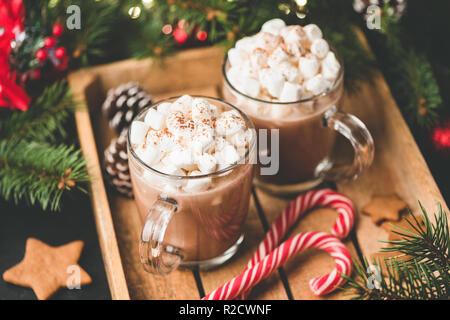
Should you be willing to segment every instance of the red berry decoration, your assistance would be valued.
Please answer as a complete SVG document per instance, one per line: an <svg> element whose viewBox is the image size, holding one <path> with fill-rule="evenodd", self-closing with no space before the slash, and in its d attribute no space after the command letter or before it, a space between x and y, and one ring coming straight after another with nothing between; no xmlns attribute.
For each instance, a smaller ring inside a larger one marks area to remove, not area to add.
<svg viewBox="0 0 450 320"><path fill-rule="evenodd" d="M60 24L55 24L53 27L53 28L52 32L55 37L58 37L62 35L64 27Z"/></svg>
<svg viewBox="0 0 450 320"><path fill-rule="evenodd" d="M197 39L200 41L205 41L207 38L207 32L202 30L203 31L199 31L197 34Z"/></svg>
<svg viewBox="0 0 450 320"><path fill-rule="evenodd" d="M173 35L175 40L178 44L181 44L187 41L188 36L185 30L183 30L178 28L173 31Z"/></svg>
<svg viewBox="0 0 450 320"><path fill-rule="evenodd" d="M63 47L58 47L55 51L54 53L56 58L61 59L66 55L66 49Z"/></svg>
<svg viewBox="0 0 450 320"><path fill-rule="evenodd" d="M440 125L436 126L433 130L432 134L432 138L435 146L437 150L450 150L450 119Z"/></svg>
<svg viewBox="0 0 450 320"><path fill-rule="evenodd" d="M38 60L38 61L42 62L46 60L48 56L48 54L46 50L42 49L38 49L36 52L36 57Z"/></svg>
<svg viewBox="0 0 450 320"><path fill-rule="evenodd" d="M44 46L48 48L50 48L54 46L55 44L55 39L52 37L47 37L44 41Z"/></svg>

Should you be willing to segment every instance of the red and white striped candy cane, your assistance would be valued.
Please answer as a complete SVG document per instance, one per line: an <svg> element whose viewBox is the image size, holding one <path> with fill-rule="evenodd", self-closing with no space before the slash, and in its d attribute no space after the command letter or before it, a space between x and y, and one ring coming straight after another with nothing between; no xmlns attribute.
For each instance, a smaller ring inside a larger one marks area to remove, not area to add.
<svg viewBox="0 0 450 320"><path fill-rule="evenodd" d="M338 213L338 217L331 231L333 235L340 239L344 239L350 232L353 226L355 216L353 204L349 198L339 193L329 189L321 189L307 192L299 196L294 200L285 208L272 225L270 230L266 233L266 237L260 244L252 259L249 262L248 267L254 265L274 249L285 235L289 228L292 227L299 217L307 211L313 208L326 207L336 210Z"/></svg>
<svg viewBox="0 0 450 320"><path fill-rule="evenodd" d="M312 233L301 233L283 243L276 250L275 248L290 228L300 216L308 210L319 207L328 207L336 210L339 215L331 231L332 234L341 239L345 238L349 233L353 227L355 215L354 211L354 207L350 199L341 194L329 189L324 189L320 190L315 190L304 193L294 200L286 207L273 224L263 240L241 276L252 272L251 282L254 285L249 285L241 284L246 290L238 290L239 298L243 299L247 297L252 287L258 282L262 280L261 276L256 277L257 274L262 274L262 271L256 272L261 268L266 268L265 260L275 252L279 252L279 248L285 245L286 242L297 237ZM340 276L339 272L349 275L351 272L351 259L345 246L336 238L329 235L328 236L335 240L328 243L324 249L331 253L327 249L330 244L338 244L338 248L344 248L346 254L340 253L341 260L335 258L337 267L330 274L310 281L310 287L314 294L321 295L330 292L343 282L343 278ZM283 262L296 252L312 246L301 247L298 251L292 249L289 255L284 258ZM212 294L220 288L204 298L211 297L218 299L224 299L219 296ZM236 295L228 299L235 299ZM221 287L230 285L230 282ZM269 268L271 272L275 269ZM236 282L236 278L231 281ZM255 278L259 281L254 282ZM348 271L348 274L342 271ZM265 276L269 275L264 272Z"/></svg>
<svg viewBox="0 0 450 320"><path fill-rule="evenodd" d="M336 267L329 274L310 280L309 285L314 294L321 295L330 292L346 280L340 274L350 275L352 267L351 256L348 250L338 238L323 232L307 232L300 233L290 238L283 243L260 261L250 268L248 268L241 274L212 292L203 298L205 300L231 300L246 292L262 280L269 276L273 271L282 266L285 261L297 253L308 248L318 248L327 251L334 259L336 263Z"/></svg>

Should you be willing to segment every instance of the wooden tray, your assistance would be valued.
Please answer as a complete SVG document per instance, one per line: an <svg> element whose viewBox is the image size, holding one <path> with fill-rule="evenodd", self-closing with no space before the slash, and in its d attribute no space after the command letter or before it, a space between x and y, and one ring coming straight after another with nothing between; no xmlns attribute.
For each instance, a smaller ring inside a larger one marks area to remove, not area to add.
<svg viewBox="0 0 450 320"><path fill-rule="evenodd" d="M213 271L178 270L165 277L148 274L141 267L138 254L138 241L141 225L134 202L105 190L99 159L113 135L99 111L107 89L129 81L137 81L158 99L183 93L217 96L221 80L221 67L223 52L218 47L185 51L160 63L151 59L137 61L129 60L84 70L71 74L69 78L74 94L86 105L75 113L81 147L88 162L88 169L93 180L91 184L91 196L103 258L113 299L198 299L238 274L243 270L269 225L287 204L288 200L272 197L258 190L254 190L249 213L245 228L246 240L239 252L229 263ZM417 199L430 211L435 213L437 201L441 202L447 212L447 207L414 140L397 107L382 76L378 73L372 85L364 85L360 93L351 97L344 97L344 109L360 117L367 125L375 138L376 154L373 166L356 181L337 184L337 189L350 196L358 207L363 206L373 195L396 193L407 202L414 210L418 210ZM338 291L322 298L313 296L308 287L308 279L329 272L334 266L334 261L324 252L311 248L292 259L282 268L257 286L252 292L250 299L347 299L343 292ZM383 245L376 240L387 240L387 232L372 223L369 217L359 214L354 234L345 242L355 258L360 258L355 248L360 248L362 254L369 256ZM314 230L329 232L337 214L330 209L319 209L309 213L301 219L293 232Z"/></svg>

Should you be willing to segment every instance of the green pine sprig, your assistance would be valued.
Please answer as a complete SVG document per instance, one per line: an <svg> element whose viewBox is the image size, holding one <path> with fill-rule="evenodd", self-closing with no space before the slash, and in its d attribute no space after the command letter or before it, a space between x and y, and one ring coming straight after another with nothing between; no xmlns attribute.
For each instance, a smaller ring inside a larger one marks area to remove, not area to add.
<svg viewBox="0 0 450 320"><path fill-rule="evenodd" d="M43 141L53 142L60 138L65 138L67 134L66 124L67 120L75 109L76 104L73 100L66 81L61 81L47 87L26 112L13 112L10 116L0 120L0 139L10 141L17 139L22 139L45 142Z"/></svg>
<svg viewBox="0 0 450 320"><path fill-rule="evenodd" d="M64 192L76 189L86 192L83 183L88 181L89 178L86 172L85 167L86 163L79 151L73 146L57 145L53 145L31 141L20 140L12 142L0 141L0 196L7 200L12 201L17 204L22 203L33 205L39 204L44 210L49 209L53 211L58 211L61 207L61 198Z"/></svg>
<svg viewBox="0 0 450 320"><path fill-rule="evenodd" d="M76 106L66 82L65 81L48 86L41 95L30 106L26 112L10 112L0 119L0 196L16 203L22 202L31 205L40 205L43 209L58 210L62 207L62 195L77 190L85 192L85 184L89 179L86 169L86 163L78 148L61 143L69 134L68 129L69 119Z"/></svg>
<svg viewBox="0 0 450 320"><path fill-rule="evenodd" d="M419 218L410 213L411 219L406 220L412 229L408 230L397 227L398 231L393 231L403 239L395 241L387 241L390 246L383 249L384 252L401 252L397 257L369 262L366 258L362 264L354 260L356 274L354 278L346 277L347 283L344 289L355 299L396 300L425 299L450 299L450 240L447 216L440 204L438 214L434 216L435 222L431 221L426 211L421 205L422 213ZM379 272L383 265L388 275L382 276ZM373 272L373 266L378 267L378 272ZM423 228L418 219L421 219L424 226Z"/></svg>

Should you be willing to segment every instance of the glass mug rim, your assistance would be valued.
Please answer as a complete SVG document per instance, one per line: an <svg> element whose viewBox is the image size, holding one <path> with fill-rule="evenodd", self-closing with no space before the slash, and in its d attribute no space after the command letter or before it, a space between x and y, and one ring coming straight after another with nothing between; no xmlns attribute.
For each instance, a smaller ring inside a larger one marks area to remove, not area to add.
<svg viewBox="0 0 450 320"><path fill-rule="evenodd" d="M158 175L167 178L177 180L192 180L205 178L215 176L217 176L232 170L243 163L242 162L246 160L254 150L256 146L256 134L252 134L252 140L247 151L237 162L222 169L211 173L192 176L171 175L157 170L146 164L136 153L131 143L130 138L131 129L132 125L131 124L127 130L127 146L131 155L140 165ZM227 102L217 98L199 95L189 95L194 98L201 98L213 101L227 106L239 112L239 113L244 119L249 129L255 129L254 124L245 113L233 105ZM142 110L131 120L134 121L140 117L150 109L157 107L160 104L165 102L174 101L183 95L178 96L174 96L160 100L147 107Z"/></svg>
<svg viewBox="0 0 450 320"><path fill-rule="evenodd" d="M258 98L250 96L237 89L231 83L228 78L226 70L227 65L228 61L228 51L225 55L222 66L222 74L225 81L230 88L234 91L248 99L258 102L266 104L279 105L285 105L300 104L313 101L319 98L324 97L331 93L340 85L343 80L344 76L344 65L343 60L334 46L330 42L326 40L329 45L330 49L335 55L341 66L337 77L332 86L320 93L309 98L301 99L297 101L287 102L275 101L265 100Z"/></svg>

